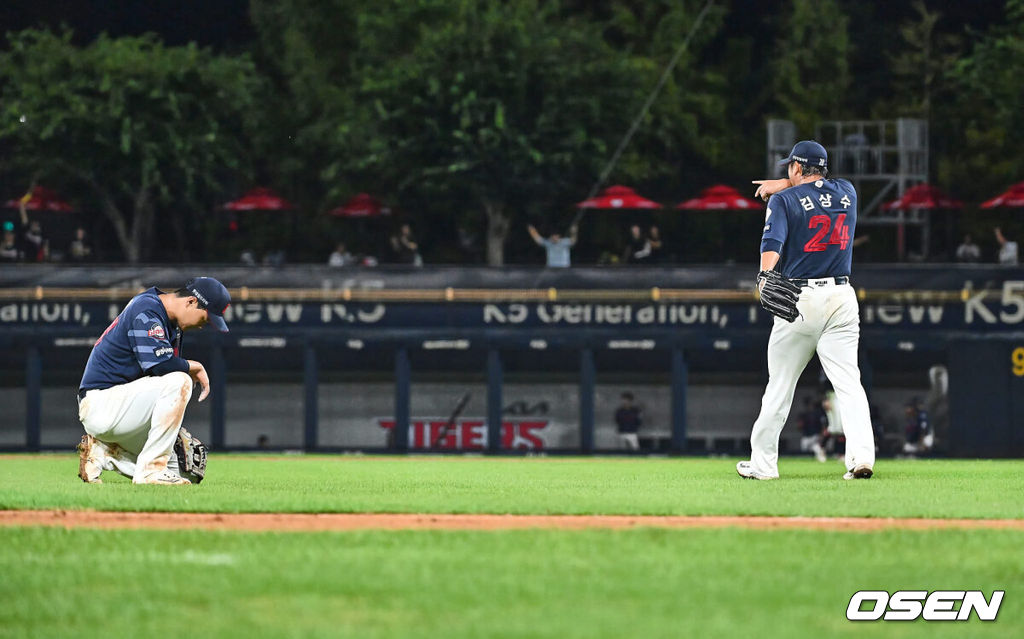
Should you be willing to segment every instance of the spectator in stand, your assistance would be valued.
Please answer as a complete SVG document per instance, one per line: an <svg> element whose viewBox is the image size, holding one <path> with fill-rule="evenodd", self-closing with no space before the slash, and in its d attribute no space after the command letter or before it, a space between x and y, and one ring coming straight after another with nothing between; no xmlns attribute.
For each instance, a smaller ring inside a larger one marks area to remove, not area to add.
<svg viewBox="0 0 1024 639"><path fill-rule="evenodd" d="M459 225L457 228L457 235L459 247L467 263L477 263L483 261L483 251L477 234L465 225Z"/></svg>
<svg viewBox="0 0 1024 639"><path fill-rule="evenodd" d="M341 267L352 266L357 263L356 259L352 254L348 252L346 246L343 242L339 242L334 251L329 257L328 261L328 265L332 267Z"/></svg>
<svg viewBox="0 0 1024 639"><path fill-rule="evenodd" d="M418 250L419 246L413 235L409 224L402 224L397 235L393 235L390 239L391 246L398 263L419 266L423 266L423 260Z"/></svg>
<svg viewBox="0 0 1024 639"><path fill-rule="evenodd" d="M74 238L69 245L68 250L68 260L74 262L85 262L93 260L93 249L87 239L84 227L76 227Z"/></svg>
<svg viewBox="0 0 1024 639"><path fill-rule="evenodd" d="M648 263L651 255L651 245L647 237L645 237L640 226L635 224L630 227L630 236L628 240L624 256L624 261L631 264L644 264Z"/></svg>
<svg viewBox="0 0 1024 639"><path fill-rule="evenodd" d="M49 252L49 246L48 241L43 235L40 222L36 219L27 224L22 237L22 251L26 261L33 262L42 262L47 260Z"/></svg>
<svg viewBox="0 0 1024 639"><path fill-rule="evenodd" d="M979 262L981 255L981 251L979 246L974 243L970 234L965 234L962 242L956 249L955 257L958 262L970 263Z"/></svg>
<svg viewBox="0 0 1024 639"><path fill-rule="evenodd" d="M286 261L286 253L284 249L271 250L263 256L262 265L274 267L281 267L285 265Z"/></svg>
<svg viewBox="0 0 1024 639"><path fill-rule="evenodd" d="M27 196L20 199L19 206L22 227L21 250L25 260L31 262L42 262L48 260L49 249L48 240L43 236L40 222L37 220L29 221L27 213Z"/></svg>
<svg viewBox="0 0 1024 639"><path fill-rule="evenodd" d="M1008 240L1001 231L1001 228L997 227L994 230L996 239L1000 246L998 257L998 263L1001 265L1007 265L1016 266L1019 262L1018 246L1017 242Z"/></svg>
<svg viewBox="0 0 1024 639"><path fill-rule="evenodd" d="M639 450L638 430L642 423L642 410L633 403L634 398L631 392L626 391L621 394L621 403L614 416L621 443L625 449L632 451Z"/></svg>
<svg viewBox="0 0 1024 639"><path fill-rule="evenodd" d="M17 241L15 233L15 226L13 222L5 221L3 224L3 238L0 242L0 262L17 262L22 260L22 253Z"/></svg>
<svg viewBox="0 0 1024 639"><path fill-rule="evenodd" d="M656 264L664 262L663 243L659 229L656 225L651 225L648 232L648 241L650 245L651 253L650 257L648 261Z"/></svg>
<svg viewBox="0 0 1024 639"><path fill-rule="evenodd" d="M551 267L563 268L571 266L571 248L576 244L578 230L575 225L570 227L570 238L564 238L557 232L552 234L547 238L543 238L533 225L528 225L528 230L535 243L545 248L546 252L546 266Z"/></svg>

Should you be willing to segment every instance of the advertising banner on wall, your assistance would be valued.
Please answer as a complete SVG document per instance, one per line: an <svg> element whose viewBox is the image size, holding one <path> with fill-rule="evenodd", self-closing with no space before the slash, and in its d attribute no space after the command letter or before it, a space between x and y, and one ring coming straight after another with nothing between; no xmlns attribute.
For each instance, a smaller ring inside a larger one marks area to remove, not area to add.
<svg viewBox="0 0 1024 639"><path fill-rule="evenodd" d="M233 334L244 333L249 329L286 328L357 328L361 329L428 328L611 328L628 331L637 329L687 327L726 330L738 328L770 327L772 318L755 303L657 303L635 304L583 303L385 303L246 302L232 304L223 315ZM1007 281L998 296L978 294L958 303L930 303L911 301L861 304L862 325L909 329L967 330L984 332L1020 330L1024 323L1024 285L1023 281ZM117 316L124 304L97 302L59 302L24 301L0 303L0 327L95 329L97 335Z"/></svg>

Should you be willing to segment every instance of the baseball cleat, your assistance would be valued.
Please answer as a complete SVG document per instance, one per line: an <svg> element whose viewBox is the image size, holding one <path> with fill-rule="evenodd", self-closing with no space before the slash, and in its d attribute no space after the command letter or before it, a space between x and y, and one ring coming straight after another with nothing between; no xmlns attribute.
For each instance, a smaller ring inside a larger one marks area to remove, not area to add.
<svg viewBox="0 0 1024 639"><path fill-rule="evenodd" d="M103 483L99 477L102 470L102 466L95 456L97 446L95 438L88 434L84 434L77 446L80 459L79 470L78 475L83 482L90 483Z"/></svg>
<svg viewBox="0 0 1024 639"><path fill-rule="evenodd" d="M760 474L753 470L751 462L747 461L741 461L737 463L736 468L737 473L742 477L746 479L767 480L777 479L778 477L774 477Z"/></svg>
<svg viewBox="0 0 1024 639"><path fill-rule="evenodd" d="M856 465L852 471L847 471L843 477L844 480L861 479L867 479L872 477L873 473L873 469L869 466L865 464Z"/></svg>
<svg viewBox="0 0 1024 639"><path fill-rule="evenodd" d="M133 483L140 484L175 485L185 485L193 483L185 478L169 472L162 472L144 478L138 481L133 480Z"/></svg>

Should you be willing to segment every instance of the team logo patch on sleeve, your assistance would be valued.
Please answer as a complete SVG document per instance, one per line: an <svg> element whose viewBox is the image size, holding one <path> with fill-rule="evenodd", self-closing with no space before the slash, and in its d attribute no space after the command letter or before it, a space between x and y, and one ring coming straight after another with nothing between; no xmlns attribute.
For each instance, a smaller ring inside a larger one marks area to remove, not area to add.
<svg viewBox="0 0 1024 639"><path fill-rule="evenodd" d="M147 333L150 338L162 340L166 338L165 330L164 330L163 326L158 323L154 323L149 329Z"/></svg>

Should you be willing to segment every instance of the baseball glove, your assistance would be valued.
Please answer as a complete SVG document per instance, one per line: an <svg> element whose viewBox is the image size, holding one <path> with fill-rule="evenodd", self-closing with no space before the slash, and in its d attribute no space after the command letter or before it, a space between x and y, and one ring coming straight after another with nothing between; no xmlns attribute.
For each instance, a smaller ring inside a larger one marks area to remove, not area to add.
<svg viewBox="0 0 1024 639"><path fill-rule="evenodd" d="M757 277L758 288L761 306L772 314L791 323L798 317L797 302L800 292L800 288L780 275L777 271L760 271Z"/></svg>
<svg viewBox="0 0 1024 639"><path fill-rule="evenodd" d="M174 445L174 452L178 459L180 472L182 476L190 480L196 485L204 479L207 462L207 447L182 426Z"/></svg>

